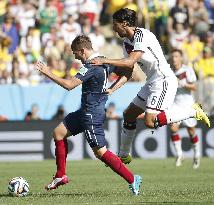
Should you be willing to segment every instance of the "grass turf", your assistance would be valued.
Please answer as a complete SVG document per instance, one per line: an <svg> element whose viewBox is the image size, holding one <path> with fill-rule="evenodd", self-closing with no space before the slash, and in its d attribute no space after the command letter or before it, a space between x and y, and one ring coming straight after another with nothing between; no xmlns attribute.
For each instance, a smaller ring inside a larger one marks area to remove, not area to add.
<svg viewBox="0 0 214 205"><path fill-rule="evenodd" d="M174 159L156 160L148 160L134 159L132 163L128 165L131 170L143 177L143 182L140 196L132 196L125 181L114 173L102 163L98 161L89 160L77 161L68 161L68 168L67 174L70 178L70 182L67 186L62 186L58 189L50 192L44 191L44 185L50 181L51 177L55 170L55 161L51 160L47 160L40 162L12 162L8 163L0 162L0 205L11 205L9 204L22 205L53 205L58 204L62 205L75 204L91 204L95 205L102 204L152 204L156 205L161 204L189 204L205 204L214 204L214 166L213 159L204 158L201 163L201 167L197 170L192 170L192 160L185 160L183 166L178 168L174 168ZM17 198L8 196L7 189L7 184L9 180L16 176L21 176L27 179L30 185L30 196Z"/></svg>

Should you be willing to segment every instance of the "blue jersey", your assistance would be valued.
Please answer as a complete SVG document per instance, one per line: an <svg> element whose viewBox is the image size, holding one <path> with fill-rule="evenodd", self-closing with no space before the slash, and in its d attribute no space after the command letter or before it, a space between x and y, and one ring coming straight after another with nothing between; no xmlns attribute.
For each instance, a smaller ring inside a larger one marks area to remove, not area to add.
<svg viewBox="0 0 214 205"><path fill-rule="evenodd" d="M108 97L105 93L109 75L110 73L114 72L115 68L115 67L109 65L103 64L105 65L95 66L91 64L87 63L81 67L79 71L79 72L74 76L82 81L83 81L82 86L81 108L83 111L97 113L104 112L105 106L106 100L107 102Z"/></svg>
<svg viewBox="0 0 214 205"><path fill-rule="evenodd" d="M81 108L74 112L68 114L63 121L65 127L69 130L72 135L75 135L79 133L84 132L87 140L89 144L92 148L95 147L102 148L100 147L106 146L105 134L104 132L103 125L105 118L105 104L108 98L107 94L105 92L109 74L115 70L114 67L108 65L96 66L86 63L82 68L81 66L79 72L74 76L82 81L82 89Z"/></svg>

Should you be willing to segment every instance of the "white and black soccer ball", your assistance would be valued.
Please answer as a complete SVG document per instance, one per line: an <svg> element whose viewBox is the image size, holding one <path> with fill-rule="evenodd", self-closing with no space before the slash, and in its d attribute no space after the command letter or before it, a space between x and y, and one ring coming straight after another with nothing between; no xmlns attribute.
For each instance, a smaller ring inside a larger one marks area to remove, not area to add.
<svg viewBox="0 0 214 205"><path fill-rule="evenodd" d="M9 181L8 187L8 191L11 196L15 196L20 197L28 195L29 191L29 185L27 181L22 177L15 177Z"/></svg>

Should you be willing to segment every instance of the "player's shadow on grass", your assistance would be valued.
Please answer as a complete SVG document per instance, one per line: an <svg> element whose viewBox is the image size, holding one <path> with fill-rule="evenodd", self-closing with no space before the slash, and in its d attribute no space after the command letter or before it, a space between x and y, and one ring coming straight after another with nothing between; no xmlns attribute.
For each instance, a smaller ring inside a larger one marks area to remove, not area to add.
<svg viewBox="0 0 214 205"><path fill-rule="evenodd" d="M0 193L0 198L3 197L13 197L7 193L2 193L1 195Z"/></svg>
<svg viewBox="0 0 214 205"><path fill-rule="evenodd" d="M38 197L46 197L44 198L48 197L52 197L65 196L73 197L77 196L75 197L80 197L84 196L85 197L92 196L96 193L53 193L47 192L45 193L38 193L29 195L29 196Z"/></svg>

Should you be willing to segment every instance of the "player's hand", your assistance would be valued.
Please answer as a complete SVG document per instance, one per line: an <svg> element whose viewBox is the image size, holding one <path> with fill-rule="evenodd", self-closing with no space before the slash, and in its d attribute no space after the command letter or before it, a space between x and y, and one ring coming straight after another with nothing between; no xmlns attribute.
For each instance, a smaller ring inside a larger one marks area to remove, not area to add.
<svg viewBox="0 0 214 205"><path fill-rule="evenodd" d="M111 95L113 92L113 90L111 89L106 89L105 93L108 95Z"/></svg>
<svg viewBox="0 0 214 205"><path fill-rule="evenodd" d="M40 61L37 61L36 65L35 63L35 68L40 72L45 74L46 73L50 70L49 69L47 65Z"/></svg>
<svg viewBox="0 0 214 205"><path fill-rule="evenodd" d="M102 65L106 63L106 59L104 58L95 58L91 60L90 63L94 65Z"/></svg>

